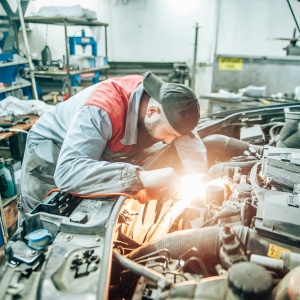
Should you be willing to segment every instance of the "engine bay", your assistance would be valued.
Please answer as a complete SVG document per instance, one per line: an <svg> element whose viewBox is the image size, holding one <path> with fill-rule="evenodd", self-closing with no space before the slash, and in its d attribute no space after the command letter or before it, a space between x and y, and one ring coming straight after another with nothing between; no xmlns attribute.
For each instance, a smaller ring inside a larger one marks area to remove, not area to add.
<svg viewBox="0 0 300 300"><path fill-rule="evenodd" d="M175 147L156 144L133 158L123 158L148 170L172 166L181 177L181 187L174 197L166 201L154 196L145 203L140 203L135 196L114 194L94 197L82 197L58 191L51 192L25 219L5 248L7 263L0 273L1 283L0 299L146 299L299 299L300 257L300 220L299 216L300 194L300 150L298 136L293 139L290 133L286 139L286 128L295 120L299 133L300 105L281 105L262 109L250 110L243 112L217 114L210 117L202 118L197 131L206 146L208 159L208 171L202 174L186 175L178 158Z"/></svg>

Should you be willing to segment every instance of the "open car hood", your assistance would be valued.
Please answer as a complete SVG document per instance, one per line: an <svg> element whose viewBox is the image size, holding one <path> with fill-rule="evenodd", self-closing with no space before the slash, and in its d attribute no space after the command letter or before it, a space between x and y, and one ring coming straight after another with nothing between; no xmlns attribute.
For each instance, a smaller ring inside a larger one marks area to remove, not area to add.
<svg viewBox="0 0 300 300"><path fill-rule="evenodd" d="M111 195L88 198L84 198L57 191L52 193L31 212L5 247L7 263L2 269L0 299L200 299L295 299L293 295L299 295L300 261L300 220L299 216L300 194L300 137L300 105L291 103L254 109L216 114L202 118L197 130L207 149L209 169L207 173L194 178L185 177L185 182L190 183L187 194L181 193L164 202L154 198L143 205L132 197ZM186 175L173 145L166 146L159 143L133 157L124 159L129 162L143 166L147 170L172 166L181 177Z"/></svg>

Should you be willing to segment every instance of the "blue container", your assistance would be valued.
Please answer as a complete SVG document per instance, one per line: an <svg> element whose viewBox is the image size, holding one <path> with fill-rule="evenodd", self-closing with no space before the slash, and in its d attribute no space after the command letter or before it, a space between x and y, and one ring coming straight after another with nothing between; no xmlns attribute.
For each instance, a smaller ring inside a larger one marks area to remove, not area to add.
<svg viewBox="0 0 300 300"><path fill-rule="evenodd" d="M15 82L17 74L18 74L18 65L13 65L9 66L4 66L0 67L0 82L6 84L10 83ZM0 53L0 61L5 63L14 61L13 60L13 53L7 52L9 53Z"/></svg>
<svg viewBox="0 0 300 300"><path fill-rule="evenodd" d="M4 53L0 53L0 61L4 62L8 62L13 61L13 53L11 52L8 52Z"/></svg>
<svg viewBox="0 0 300 300"><path fill-rule="evenodd" d="M0 82L5 83L3 84L8 84L16 81L16 76L18 75L18 71L19 65L14 65L10 66L5 66L0 68Z"/></svg>

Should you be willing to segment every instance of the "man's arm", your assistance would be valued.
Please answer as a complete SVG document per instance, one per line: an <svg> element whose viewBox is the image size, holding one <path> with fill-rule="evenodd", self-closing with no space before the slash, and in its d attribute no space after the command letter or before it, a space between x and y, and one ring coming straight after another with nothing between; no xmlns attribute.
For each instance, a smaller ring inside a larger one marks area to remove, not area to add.
<svg viewBox="0 0 300 300"><path fill-rule="evenodd" d="M118 162L113 163L101 160L106 145L112 134L112 127L109 118L105 112L98 108L93 106L84 106L74 117L69 129L68 130L63 144L59 156L54 177L57 187L62 190L80 194L89 194L103 192L119 192L129 190L138 190L142 188L142 184L136 174L136 170L142 170L140 167L126 163Z"/></svg>
<svg viewBox="0 0 300 300"><path fill-rule="evenodd" d="M178 138L174 140L174 146L176 147L177 153L188 174L203 173L207 172L207 162L206 149L202 141L198 135L196 129L194 129L193 132L194 137L192 138L189 136L183 136Z"/></svg>

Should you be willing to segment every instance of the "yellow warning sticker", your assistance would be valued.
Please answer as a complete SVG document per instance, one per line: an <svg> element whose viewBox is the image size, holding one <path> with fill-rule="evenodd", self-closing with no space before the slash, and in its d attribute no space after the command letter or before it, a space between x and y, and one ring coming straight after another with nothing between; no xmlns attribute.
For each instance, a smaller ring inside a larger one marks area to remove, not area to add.
<svg viewBox="0 0 300 300"><path fill-rule="evenodd" d="M218 60L218 64L219 70L229 70L238 71L243 69L243 59L241 58L233 58L219 57Z"/></svg>
<svg viewBox="0 0 300 300"><path fill-rule="evenodd" d="M291 250L281 247L277 246L273 244L270 244L269 247L267 255L270 257L277 259L281 258L280 257L280 254L286 252L291 252Z"/></svg>

